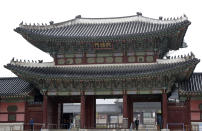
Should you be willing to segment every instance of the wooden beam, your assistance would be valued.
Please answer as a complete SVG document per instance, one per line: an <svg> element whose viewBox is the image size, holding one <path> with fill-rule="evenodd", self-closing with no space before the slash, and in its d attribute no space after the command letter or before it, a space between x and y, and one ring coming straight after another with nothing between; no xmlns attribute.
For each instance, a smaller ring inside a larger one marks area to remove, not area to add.
<svg viewBox="0 0 202 131"><path fill-rule="evenodd" d="M81 111L80 115L81 113L80 118L80 123L81 121L80 126L80 128L83 129L85 128L85 112L86 114L85 107L85 103L86 105L85 98L85 93L83 90L81 93L81 109L80 113Z"/></svg>

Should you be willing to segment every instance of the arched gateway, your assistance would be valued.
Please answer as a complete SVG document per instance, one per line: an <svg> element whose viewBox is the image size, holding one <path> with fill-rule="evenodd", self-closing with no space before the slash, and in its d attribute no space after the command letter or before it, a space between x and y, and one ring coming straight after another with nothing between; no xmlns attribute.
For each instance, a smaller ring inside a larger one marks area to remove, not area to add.
<svg viewBox="0 0 202 131"><path fill-rule="evenodd" d="M184 16L175 19L155 19L144 17L140 12L136 16L132 16L113 18L83 18L79 16L71 20L59 23L50 22L50 25L28 25L21 23L15 30L34 46L49 54L54 58L54 62L44 62L42 61L36 62L12 60L9 64L5 65L5 68L9 69L20 78L19 81L28 82L30 86L24 86L20 93L17 93L22 97L17 97L16 101L23 101L25 109L23 122L29 123L30 117L34 119L36 123L43 123L44 128L48 128L51 124L59 125L61 108L62 103L81 103L80 114L80 128L96 128L96 98L123 98L123 124L121 128L129 128L133 120L133 102L161 102L161 108L162 128L166 128L174 123L182 123L190 129L191 119L191 112L190 103L192 95L200 95L201 91L194 90L197 85L197 81L191 85L191 81L199 79L200 74L192 74L195 67L200 61L191 53L185 56L171 57L165 55L171 50L187 47L183 40L187 29L191 22ZM12 98L4 97L2 93L1 103ZM8 95L12 94L11 91L14 87L9 87ZM178 126L172 126L172 128L178 128ZM16 94L12 93L15 99Z"/></svg>

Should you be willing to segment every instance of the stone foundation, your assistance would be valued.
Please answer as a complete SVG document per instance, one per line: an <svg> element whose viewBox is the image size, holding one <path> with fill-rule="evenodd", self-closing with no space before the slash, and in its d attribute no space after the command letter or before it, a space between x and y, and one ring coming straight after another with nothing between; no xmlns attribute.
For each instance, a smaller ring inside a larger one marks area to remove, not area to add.
<svg viewBox="0 0 202 131"><path fill-rule="evenodd" d="M0 131L23 131L24 129L24 123L0 123Z"/></svg>

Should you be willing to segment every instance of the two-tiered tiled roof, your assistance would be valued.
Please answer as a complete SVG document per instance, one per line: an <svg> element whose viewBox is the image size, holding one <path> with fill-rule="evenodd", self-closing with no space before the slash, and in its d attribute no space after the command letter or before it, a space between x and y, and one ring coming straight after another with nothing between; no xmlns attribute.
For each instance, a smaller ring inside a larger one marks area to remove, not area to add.
<svg viewBox="0 0 202 131"><path fill-rule="evenodd" d="M25 81L17 77L13 77L11 78L0 78L0 96L3 97L24 96L28 95L32 90L33 89L28 82Z"/></svg>

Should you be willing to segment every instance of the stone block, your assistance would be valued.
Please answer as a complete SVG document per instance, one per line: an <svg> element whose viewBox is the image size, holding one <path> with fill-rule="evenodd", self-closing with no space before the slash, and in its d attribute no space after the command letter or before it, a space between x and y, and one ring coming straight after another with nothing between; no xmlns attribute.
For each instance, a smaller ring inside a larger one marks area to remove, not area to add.
<svg viewBox="0 0 202 131"><path fill-rule="evenodd" d="M161 129L161 131L170 131L170 129Z"/></svg>

